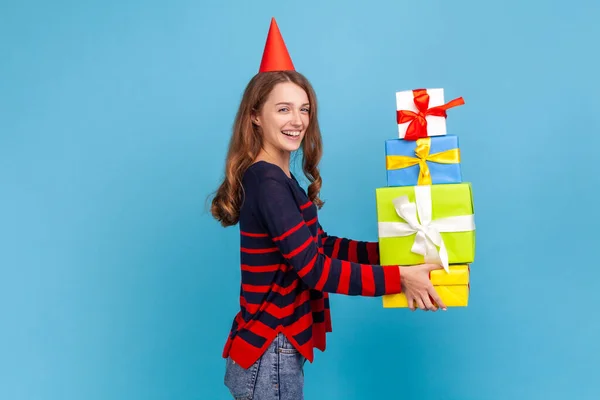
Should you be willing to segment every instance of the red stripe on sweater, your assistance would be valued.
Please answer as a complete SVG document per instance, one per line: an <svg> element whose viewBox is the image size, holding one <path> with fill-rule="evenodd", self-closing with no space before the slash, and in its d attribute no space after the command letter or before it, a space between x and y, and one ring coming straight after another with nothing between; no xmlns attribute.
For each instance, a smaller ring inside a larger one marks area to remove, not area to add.
<svg viewBox="0 0 600 400"><path fill-rule="evenodd" d="M341 238L336 238L334 242L334 246L331 258L338 258L339 248L340 248Z"/></svg>
<svg viewBox="0 0 600 400"><path fill-rule="evenodd" d="M259 320L255 319L257 320L252 320L247 324L246 329L257 335L261 336L265 338L272 336L275 332L275 330L263 323Z"/></svg>
<svg viewBox="0 0 600 400"><path fill-rule="evenodd" d="M317 222L317 217L314 218L306 222L306 225L309 226L310 226Z"/></svg>
<svg viewBox="0 0 600 400"><path fill-rule="evenodd" d="M265 348L258 348L245 341L242 337L238 335L232 341L229 347L228 352L229 356L239 364L242 368L246 369L250 367L260 356L268 346L269 344L267 341L263 347Z"/></svg>
<svg viewBox="0 0 600 400"><path fill-rule="evenodd" d="M319 298L321 299L315 299L311 300L311 308L313 313L318 312L324 311L325 309L325 305L324 298Z"/></svg>
<svg viewBox="0 0 600 400"><path fill-rule="evenodd" d="M349 261L354 262L358 262L357 243L357 242L352 240L352 241L349 242L348 253Z"/></svg>
<svg viewBox="0 0 600 400"><path fill-rule="evenodd" d="M276 332L281 330L280 328L274 329L263 323L259 320L253 319L243 328L253 333L264 338L272 337ZM294 335L308 328L312 322L312 314L308 313L303 317L291 324L285 330ZM283 309L278 308L274 304L270 303L269 308L265 310L274 316L277 318L282 319L293 314L295 308L290 308L289 306ZM310 293L306 291L307 299L309 299ZM279 314L280 316L272 314L272 313ZM290 307L294 307L293 303Z"/></svg>
<svg viewBox="0 0 600 400"><path fill-rule="evenodd" d="M313 241L313 237L311 236L301 245L289 253L284 255L284 257L289 259L296 255L300 253L308 247Z"/></svg>
<svg viewBox="0 0 600 400"><path fill-rule="evenodd" d="M375 287L374 276L373 271L371 267L364 266L361 271L362 287L362 296L374 296L375 292Z"/></svg>
<svg viewBox="0 0 600 400"><path fill-rule="evenodd" d="M283 307L279 307L273 303L269 303L266 308L265 306L264 312L267 312L277 319L281 320L290 316L294 314L297 308L301 306L308 301L310 301L310 292L306 291L296 298L295 302L287 306Z"/></svg>
<svg viewBox="0 0 600 400"><path fill-rule="evenodd" d="M261 304L256 304L248 303L246 299L242 296L240 296L240 306L245 308L248 313L253 314L257 313L260 310Z"/></svg>
<svg viewBox="0 0 600 400"><path fill-rule="evenodd" d="M264 237L268 237L268 234L266 233L255 233L240 231L241 235L249 237L257 237L255 238Z"/></svg>
<svg viewBox="0 0 600 400"><path fill-rule="evenodd" d="M386 294L393 294L401 292L401 279L400 270L399 266L388 266L384 267L383 266L385 285L385 290Z"/></svg>
<svg viewBox="0 0 600 400"><path fill-rule="evenodd" d="M325 260L321 277L315 286L315 290L322 291L325 284L329 276L330 270L331 259L327 257Z"/></svg>
<svg viewBox="0 0 600 400"><path fill-rule="evenodd" d="M309 201L308 202L300 206L300 210L303 210L310 207L313 203Z"/></svg>
<svg viewBox="0 0 600 400"><path fill-rule="evenodd" d="M313 331L312 340L314 347L320 349L321 351L325 351L326 345L325 339L326 335L327 327L328 325L325 323L314 323L312 331Z"/></svg>
<svg viewBox="0 0 600 400"><path fill-rule="evenodd" d="M318 256L318 254L315 254L308 264L302 268L297 272L300 278L303 278L306 274L310 272L314 266L315 263Z"/></svg>
<svg viewBox="0 0 600 400"><path fill-rule="evenodd" d="M350 263L347 261L341 261L341 271L340 278L337 291L342 294L348 294L349 290L350 279L351 271Z"/></svg>
<svg viewBox="0 0 600 400"><path fill-rule="evenodd" d="M296 279L289 286L285 287L280 286L276 284L273 284L272 290L282 295L286 295L290 293L296 289L297 288L300 281Z"/></svg>
<svg viewBox="0 0 600 400"><path fill-rule="evenodd" d="M253 249L241 247L241 252L242 252L250 254L260 254L274 252L278 251L278 247L267 248L263 248Z"/></svg>
<svg viewBox="0 0 600 400"><path fill-rule="evenodd" d="M305 223L303 220L302 222L301 222L292 228L285 232L281 235L273 238L272 240L275 241L279 241L290 235L301 228Z"/></svg>
<svg viewBox="0 0 600 400"><path fill-rule="evenodd" d="M367 246L367 250L369 262L371 264L377 264L379 263L378 244L377 242L368 242L366 246Z"/></svg>
<svg viewBox="0 0 600 400"><path fill-rule="evenodd" d="M245 322L242 316L242 313L240 312L238 312L235 317L235 322L236 322L238 326L238 330L242 328L245 324Z"/></svg>
<svg viewBox="0 0 600 400"><path fill-rule="evenodd" d="M260 285L242 284L242 290L245 292L260 293L264 293L268 292L271 288L271 285Z"/></svg>
<svg viewBox="0 0 600 400"><path fill-rule="evenodd" d="M244 292L261 293L266 293L270 291L276 292L282 295L286 295L290 293L296 289L300 280L295 280L287 286L283 287L274 283L270 285L262 285L242 284L242 289Z"/></svg>
<svg viewBox="0 0 600 400"><path fill-rule="evenodd" d="M276 264L261 266L254 266L245 264L241 264L241 268L243 271L254 272L275 272L284 267L285 267L285 264Z"/></svg>
<svg viewBox="0 0 600 400"><path fill-rule="evenodd" d="M308 313L303 316L296 321L295 321L287 327L286 326L286 331L292 335L296 335L301 332L307 329L313 322L312 313Z"/></svg>

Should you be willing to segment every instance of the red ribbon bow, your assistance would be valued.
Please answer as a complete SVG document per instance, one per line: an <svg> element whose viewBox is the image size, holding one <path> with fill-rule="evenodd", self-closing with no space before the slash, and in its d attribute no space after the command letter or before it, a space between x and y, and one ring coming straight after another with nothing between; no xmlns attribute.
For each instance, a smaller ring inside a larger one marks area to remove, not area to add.
<svg viewBox="0 0 600 400"><path fill-rule="evenodd" d="M466 104L461 96L443 105L429 108L429 103L430 97L425 88L413 90L414 103L418 111L417 113L407 110L397 110L397 120L398 124L409 122L404 138L406 140L416 140L420 138L428 137L426 116L440 116L446 118L446 110L450 108Z"/></svg>

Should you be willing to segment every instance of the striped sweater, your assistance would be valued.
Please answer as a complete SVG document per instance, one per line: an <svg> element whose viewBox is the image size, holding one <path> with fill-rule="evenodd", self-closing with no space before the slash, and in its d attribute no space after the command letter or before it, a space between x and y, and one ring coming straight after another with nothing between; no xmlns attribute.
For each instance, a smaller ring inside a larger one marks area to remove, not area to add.
<svg viewBox="0 0 600 400"><path fill-rule="evenodd" d="M223 358L230 357L245 369L259 359L277 333L281 331L306 359L313 362L314 348L324 351L326 346L325 335L332 329L329 305L329 292L357 296L379 296L401 292L399 266L379 266L378 242L362 242L326 235L318 221L317 210L293 175L289 178L278 166L260 160L249 167L243 177L244 200L239 217L241 269L240 310L235 317L223 351Z"/></svg>

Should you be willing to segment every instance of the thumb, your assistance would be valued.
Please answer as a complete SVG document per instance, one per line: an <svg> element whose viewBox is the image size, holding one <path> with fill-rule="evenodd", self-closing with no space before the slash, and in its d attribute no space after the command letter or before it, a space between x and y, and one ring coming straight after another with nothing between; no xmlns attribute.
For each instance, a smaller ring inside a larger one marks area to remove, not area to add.
<svg viewBox="0 0 600 400"><path fill-rule="evenodd" d="M443 266L439 264L434 264L428 263L430 264L425 264L426 268L427 271L431 271L439 269L443 269Z"/></svg>

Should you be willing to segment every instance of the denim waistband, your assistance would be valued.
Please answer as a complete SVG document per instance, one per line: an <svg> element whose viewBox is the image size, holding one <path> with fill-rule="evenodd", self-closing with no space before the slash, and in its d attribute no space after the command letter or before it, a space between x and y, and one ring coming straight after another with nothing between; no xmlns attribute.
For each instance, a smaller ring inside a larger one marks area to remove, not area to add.
<svg viewBox="0 0 600 400"><path fill-rule="evenodd" d="M280 332L279 332L275 338L273 340L268 349L269 352L275 352L280 351L280 349L292 350L296 350L292 343L288 340L284 333Z"/></svg>

